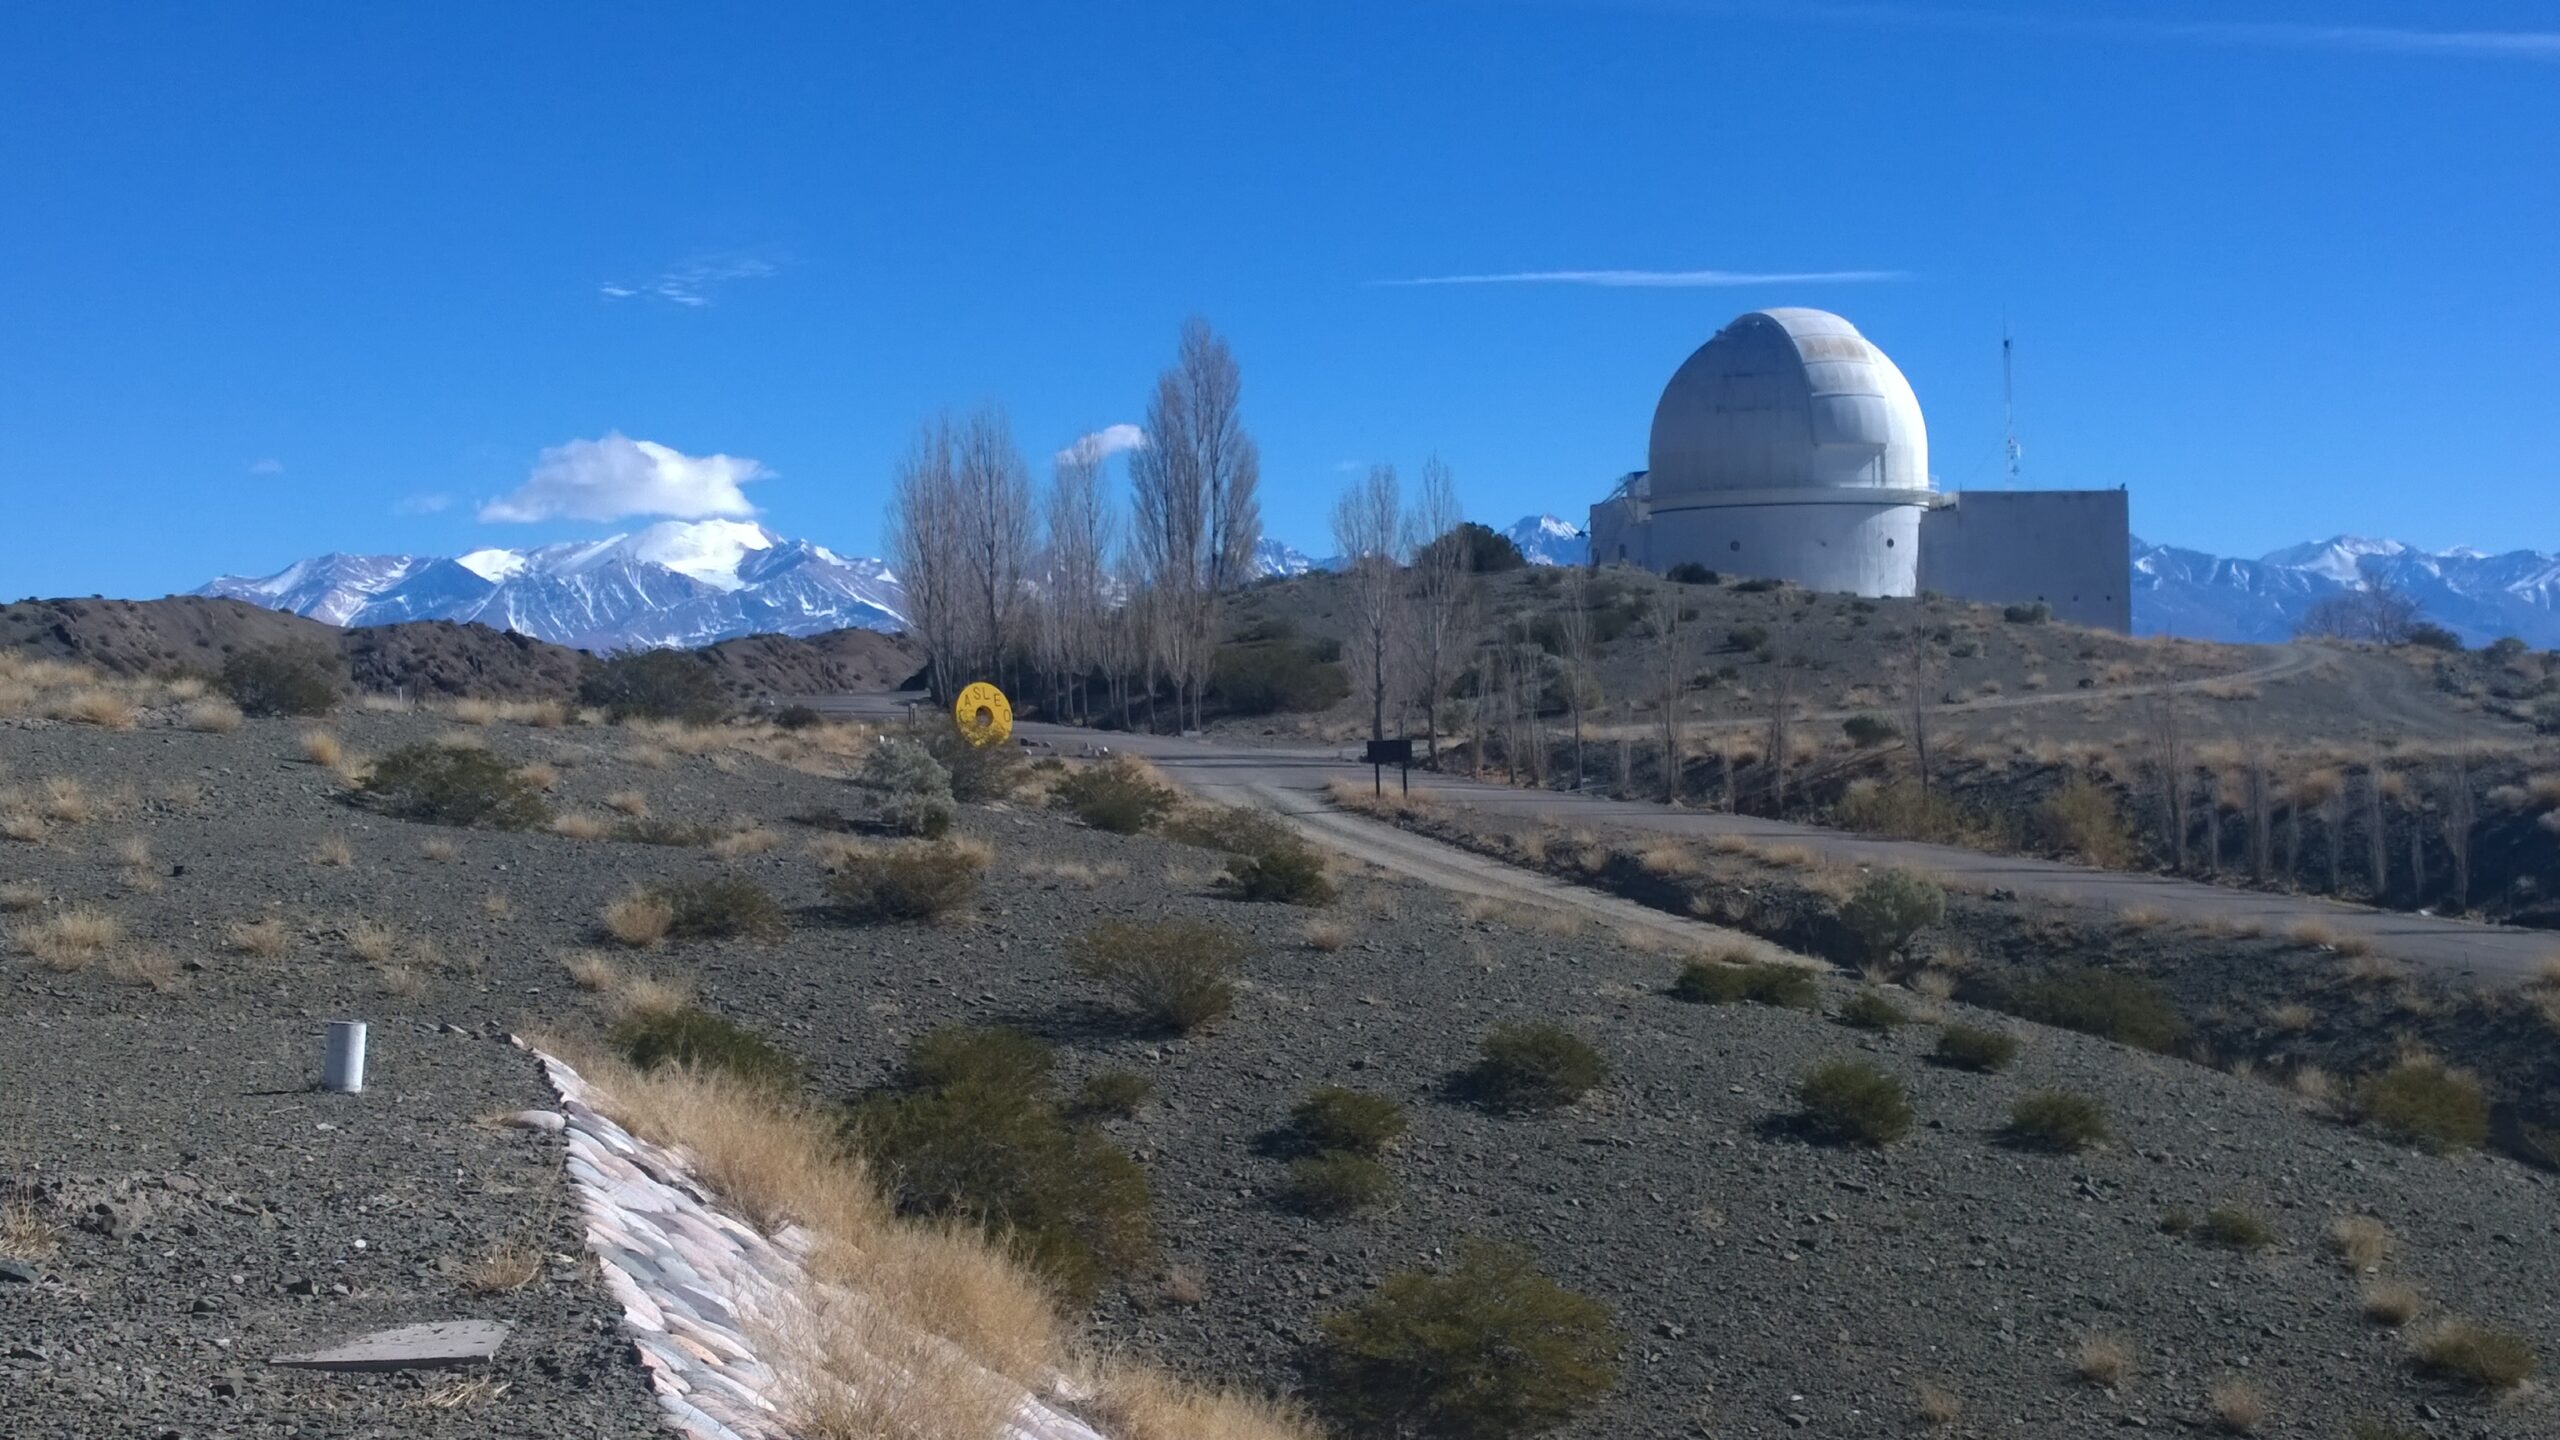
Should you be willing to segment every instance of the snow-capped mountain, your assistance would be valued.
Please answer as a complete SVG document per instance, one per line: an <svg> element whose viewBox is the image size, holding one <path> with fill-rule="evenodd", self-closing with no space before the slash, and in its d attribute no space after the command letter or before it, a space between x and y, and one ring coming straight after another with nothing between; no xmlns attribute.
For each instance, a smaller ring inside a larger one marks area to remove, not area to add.
<svg viewBox="0 0 2560 1440"><path fill-rule="evenodd" d="M1252 573L1254 579L1299 576L1316 569L1333 567L1317 560L1287 543L1266 535L1257 542L1253 550Z"/></svg>
<svg viewBox="0 0 2560 1440"><path fill-rule="evenodd" d="M632 534L518 550L485 548L457 558L329 555L305 560L265 578L222 576L194 593L240 599L351 627L430 619L477 622L563 644L600 651L703 645L750 633L809 634L847 627L903 629L903 594L893 573L879 560L842 557L806 541L786 540L750 522L662 522Z"/></svg>
<svg viewBox="0 0 2560 1440"><path fill-rule="evenodd" d="M2137 632L2256 643L2288 639L2311 606L2374 578L2385 579L2414 597L2425 617L2477 645L2511 634L2537 647L2560 647L2560 555L2523 550L2494 555L2464 546L2432 553L2395 541L2343 536L2278 549L2256 560L2217 557L2204 552L2132 541L2133 617Z"/></svg>
<svg viewBox="0 0 2560 1440"><path fill-rule="evenodd" d="M1579 527L1559 517L1544 514L1524 517L1502 533L1516 545L1529 564L1539 566L1580 566L1588 561L1589 539Z"/></svg>

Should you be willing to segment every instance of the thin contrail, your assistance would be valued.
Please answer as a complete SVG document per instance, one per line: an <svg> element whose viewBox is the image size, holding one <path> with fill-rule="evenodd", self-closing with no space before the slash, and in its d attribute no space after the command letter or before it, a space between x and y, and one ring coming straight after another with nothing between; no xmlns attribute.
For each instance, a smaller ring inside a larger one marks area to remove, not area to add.
<svg viewBox="0 0 2560 1440"><path fill-rule="evenodd" d="M1880 270L1805 272L1740 272L1716 270L1667 271L1611 269L1607 270L1566 270L1437 276L1373 281L1372 285L1389 286L1494 285L1501 284L1559 284L1625 288L1705 288L1776 284L1885 282L1908 278L1904 272Z"/></svg>
<svg viewBox="0 0 2560 1440"><path fill-rule="evenodd" d="M2341 51L2468 59L2560 62L2560 30L2444 30L2364 25L2218 20L2176 21L2135 17L2038 15L1966 8L1932 9L1857 3L1806 3L1781 6L1762 3L1723 3L1717 0L1599 0L1610 8L1635 8L1768 21L1789 20L1916 30L1996 34L2035 34L2084 39L2300 50Z"/></svg>

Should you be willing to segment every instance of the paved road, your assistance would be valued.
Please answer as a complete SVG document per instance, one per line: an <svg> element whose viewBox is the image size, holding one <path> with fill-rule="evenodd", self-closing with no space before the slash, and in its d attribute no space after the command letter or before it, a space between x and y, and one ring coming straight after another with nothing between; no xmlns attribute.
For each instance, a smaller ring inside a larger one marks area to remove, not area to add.
<svg viewBox="0 0 2560 1440"><path fill-rule="evenodd" d="M2176 922L2255 924L2277 934L2308 920L2369 940L2378 952L2452 978L2497 985L2528 984L2560 949L2560 935L2339 904L2313 897L2255 893L2146 873L2103 871L2060 862L1856 835L1809 825L1483 783L1416 771L1413 789L1487 811L1573 826L1638 828L1698 839L1730 834L1765 844L1798 845L1838 864L1921 870L1976 888L2005 888L2021 897L2146 910ZM1357 856L1458 891L1593 909L1556 893L1590 896L1593 892L1340 812L1324 796L1334 778L1367 783L1371 773L1346 751L1246 744L1227 739L1105 734L1063 727L1025 724L1022 734L1071 754L1090 743L1144 756L1188 789L1228 803L1252 802L1290 816L1318 838ZM875 717L897 712L893 696L847 696L812 699L820 709ZM1656 929L1662 914L1620 901Z"/></svg>

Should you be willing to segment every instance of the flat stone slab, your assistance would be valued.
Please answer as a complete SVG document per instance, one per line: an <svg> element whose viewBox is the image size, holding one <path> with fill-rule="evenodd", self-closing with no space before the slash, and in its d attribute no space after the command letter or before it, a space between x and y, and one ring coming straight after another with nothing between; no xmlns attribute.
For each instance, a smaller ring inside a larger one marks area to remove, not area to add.
<svg viewBox="0 0 2560 1440"><path fill-rule="evenodd" d="M415 1325L373 1332L332 1348L300 1354L275 1356L271 1363L282 1366L340 1371L376 1371L447 1368L485 1362L494 1355L511 1330L504 1322L468 1320Z"/></svg>

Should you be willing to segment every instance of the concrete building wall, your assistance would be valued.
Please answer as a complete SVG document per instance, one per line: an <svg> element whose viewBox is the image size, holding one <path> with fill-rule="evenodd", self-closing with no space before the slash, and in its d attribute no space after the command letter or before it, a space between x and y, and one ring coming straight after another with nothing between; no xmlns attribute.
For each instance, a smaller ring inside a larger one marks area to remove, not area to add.
<svg viewBox="0 0 2560 1440"><path fill-rule="evenodd" d="M2129 495L2122 489L2091 491L1970 491L1954 493L1928 512L1920 525L1918 587L1956 598L1992 604L2047 603L2058 620L2130 634Z"/></svg>
<svg viewBox="0 0 2560 1440"><path fill-rule="evenodd" d="M1779 579L1819 591L1874 597L1907 597L1917 593L1923 507L1912 503L1845 503L1837 491L1807 492L1807 503L1715 504L1672 509L1657 502L1651 515L1647 568L1661 569L1690 560L1729 576Z"/></svg>

